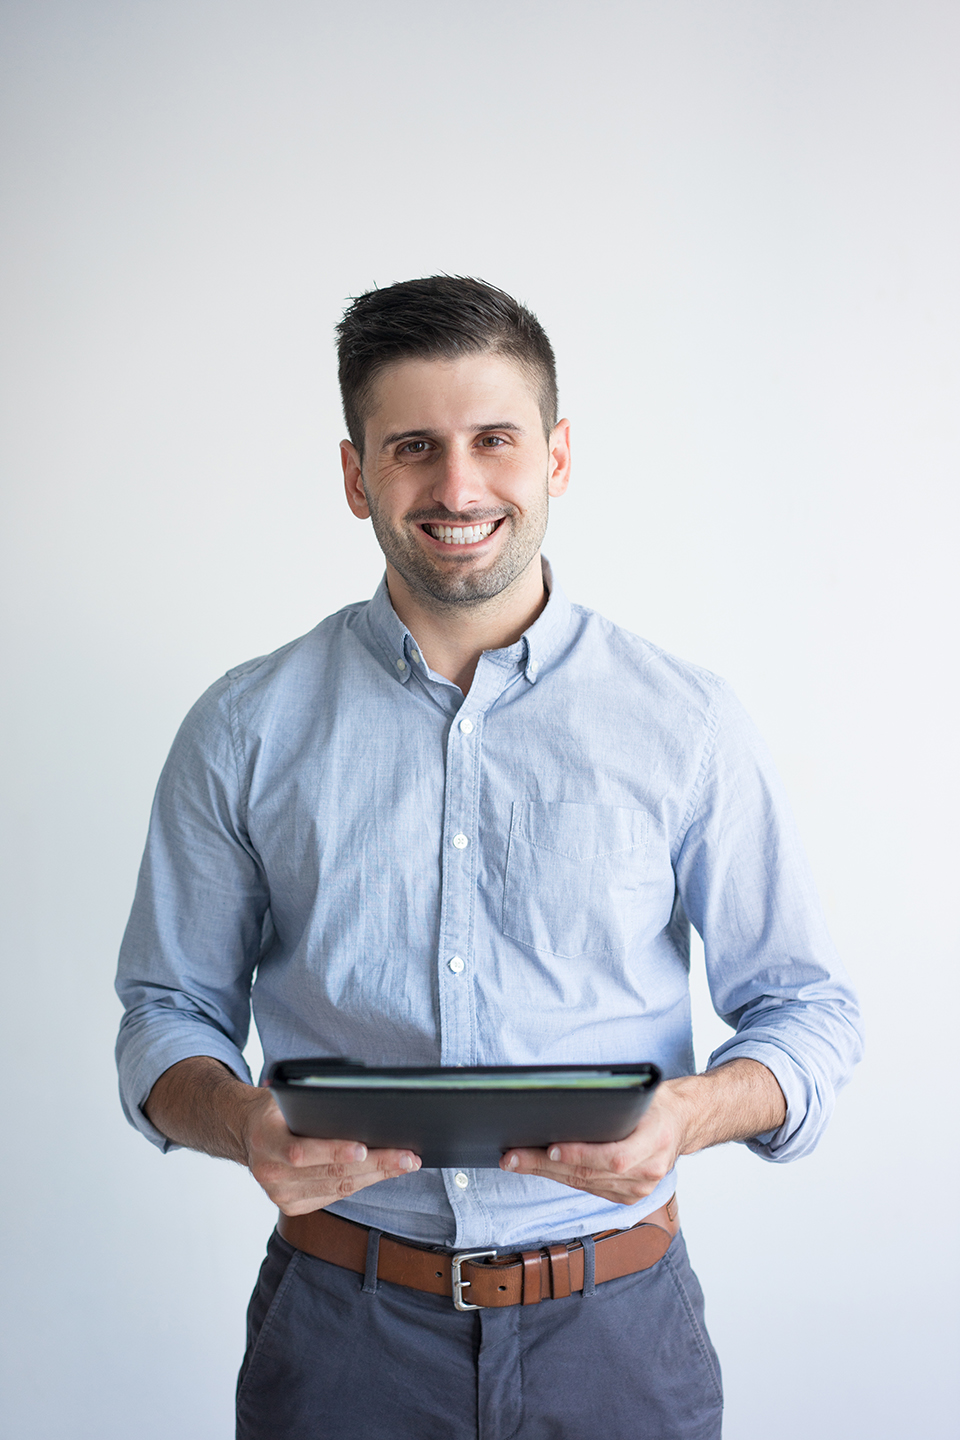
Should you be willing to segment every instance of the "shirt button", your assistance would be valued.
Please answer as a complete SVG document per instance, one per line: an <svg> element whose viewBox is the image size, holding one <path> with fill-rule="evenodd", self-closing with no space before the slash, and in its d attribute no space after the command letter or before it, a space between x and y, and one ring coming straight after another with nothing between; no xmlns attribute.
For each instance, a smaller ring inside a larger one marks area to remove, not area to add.
<svg viewBox="0 0 960 1440"><path fill-rule="evenodd" d="M539 661L535 659L531 660L529 668L531 672L535 674L539 668Z"/></svg>
<svg viewBox="0 0 960 1440"><path fill-rule="evenodd" d="M407 667L406 662L403 658L398 658L396 661L396 667L400 673L405 671Z"/></svg>
<svg viewBox="0 0 960 1440"><path fill-rule="evenodd" d="M463 734L468 735L472 733L474 729L474 723L468 718L464 718L459 723L459 729Z"/></svg>
<svg viewBox="0 0 960 1440"><path fill-rule="evenodd" d="M449 969L456 974L460 974L465 968L465 961L460 957L455 955L449 962Z"/></svg>
<svg viewBox="0 0 960 1440"><path fill-rule="evenodd" d="M422 658L419 652L416 648L412 648L411 653L412 657L415 662L419 662Z"/></svg>
<svg viewBox="0 0 960 1440"><path fill-rule="evenodd" d="M469 843L468 837L462 833L458 833L453 838L453 845L460 850L465 849Z"/></svg>
<svg viewBox="0 0 960 1440"><path fill-rule="evenodd" d="M469 1178L464 1172L457 1172L454 1177L455 1184L462 1190L467 1188L469 1184Z"/></svg>

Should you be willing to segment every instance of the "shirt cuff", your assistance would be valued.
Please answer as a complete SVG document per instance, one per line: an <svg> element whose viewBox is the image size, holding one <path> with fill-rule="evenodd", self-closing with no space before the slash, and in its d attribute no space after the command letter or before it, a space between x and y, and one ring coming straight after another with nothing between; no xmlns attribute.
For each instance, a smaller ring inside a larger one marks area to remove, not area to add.
<svg viewBox="0 0 960 1440"><path fill-rule="evenodd" d="M122 1049L118 1043L118 1059L121 1104L128 1121L164 1153L181 1148L179 1144L168 1139L149 1120L143 1108L156 1081L173 1065L185 1059L204 1056L221 1061L244 1083L253 1084L251 1074L241 1052L217 1030L207 1026L194 1027L194 1033L171 1036L162 1041L155 1035L139 1037L127 1037Z"/></svg>
<svg viewBox="0 0 960 1440"><path fill-rule="evenodd" d="M706 1067L708 1071L736 1059L751 1059L763 1064L775 1077L783 1093L786 1104L786 1118L781 1126L744 1142L749 1149L766 1160L779 1163L797 1159L814 1149L832 1114L835 1098L832 1085L819 1085L802 1063L777 1044L759 1039L734 1036L711 1054Z"/></svg>

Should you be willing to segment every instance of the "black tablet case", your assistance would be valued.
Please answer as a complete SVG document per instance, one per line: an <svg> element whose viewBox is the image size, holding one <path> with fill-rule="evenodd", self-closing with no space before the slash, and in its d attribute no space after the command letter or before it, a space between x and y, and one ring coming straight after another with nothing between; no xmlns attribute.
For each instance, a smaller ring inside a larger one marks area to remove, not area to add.
<svg viewBox="0 0 960 1440"><path fill-rule="evenodd" d="M434 1068L394 1067L376 1068L342 1060L300 1060L277 1061L270 1069L268 1082L293 1133L318 1138L355 1140L373 1148L405 1148L420 1156L424 1167L496 1168L504 1152L511 1147L545 1147L557 1142L609 1142L625 1138L636 1125L661 1077L656 1065L644 1064ZM341 1079L352 1073L398 1078L443 1075L504 1077L601 1070L634 1077L637 1085L626 1088L570 1088L441 1090L347 1087ZM342 1081L335 1087L297 1085L304 1076L335 1076Z"/></svg>

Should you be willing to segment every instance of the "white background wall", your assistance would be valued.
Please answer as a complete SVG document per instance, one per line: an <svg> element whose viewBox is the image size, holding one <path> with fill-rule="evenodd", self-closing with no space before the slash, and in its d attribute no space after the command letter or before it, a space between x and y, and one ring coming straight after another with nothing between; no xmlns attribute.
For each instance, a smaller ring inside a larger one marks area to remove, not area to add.
<svg viewBox="0 0 960 1440"><path fill-rule="evenodd" d="M199 692L229 665L278 645L377 583L380 555L341 501L336 446L341 434L330 331L349 294L437 269L489 277L535 307L558 348L563 407L575 420L575 482L555 513L547 550L571 595L731 680L765 731L792 791L835 933L865 1000L870 1053L816 1156L790 1168L765 1165L736 1146L684 1162L681 1205L727 1379L729 1440L895 1440L954 1436L955 1153L947 1149L956 1080L956 660L948 625L957 545L960 10L949 0L519 0L322 3L318 0L7 0L2 13L5 497L4 945L4 1366L0 1431L6 1440L228 1440L244 1309L272 1212L245 1172L183 1152L163 1159L123 1124L110 1054L119 1011L110 988L156 776L179 719ZM699 1001L698 1049L705 1056L720 1025Z"/></svg>

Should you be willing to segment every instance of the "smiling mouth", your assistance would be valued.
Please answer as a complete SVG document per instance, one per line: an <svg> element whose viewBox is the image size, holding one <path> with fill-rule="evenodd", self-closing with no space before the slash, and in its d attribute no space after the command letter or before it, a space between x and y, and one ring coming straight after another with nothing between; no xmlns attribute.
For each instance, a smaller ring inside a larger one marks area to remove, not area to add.
<svg viewBox="0 0 960 1440"><path fill-rule="evenodd" d="M461 526L438 523L433 524L429 523L423 524L421 528L434 539L447 545L470 545L485 539L497 529L504 517L499 519L467 526Z"/></svg>

